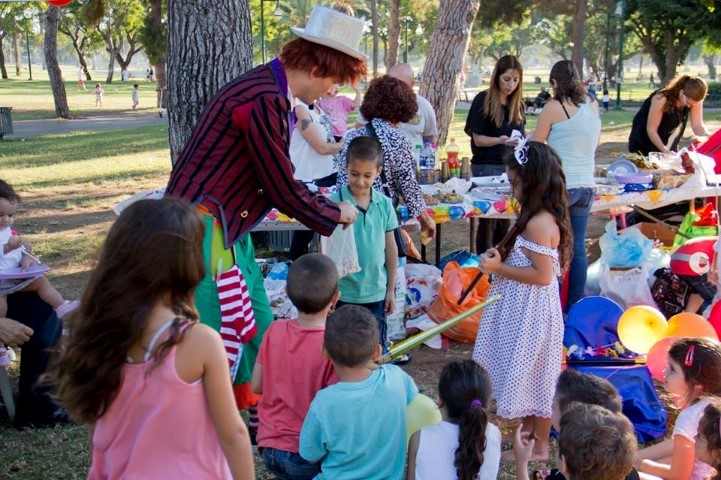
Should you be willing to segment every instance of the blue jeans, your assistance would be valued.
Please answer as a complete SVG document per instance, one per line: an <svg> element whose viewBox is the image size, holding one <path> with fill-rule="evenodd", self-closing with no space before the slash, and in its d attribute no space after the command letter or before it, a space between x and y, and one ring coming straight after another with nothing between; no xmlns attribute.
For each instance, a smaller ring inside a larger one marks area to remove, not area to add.
<svg viewBox="0 0 721 480"><path fill-rule="evenodd" d="M350 305L355 305L367 308L376 317L379 330L379 343L382 347L383 353L387 353L388 349L387 340L387 329L386 316L384 310L384 300L381 301L362 304L357 304L340 301L337 302L337 308L347 304Z"/></svg>
<svg viewBox="0 0 721 480"><path fill-rule="evenodd" d="M297 453L280 450L272 448L265 448L262 455L265 464L268 470L274 475L277 480L312 480L321 470L321 463L310 463L304 459Z"/></svg>
<svg viewBox="0 0 721 480"><path fill-rule="evenodd" d="M587 276L588 260L585 247L586 231L589 216L594 196L594 192L592 188L573 188L568 190L570 219L573 236L573 257L570 264L569 272L568 293L566 307L566 312L577 302L583 297Z"/></svg>

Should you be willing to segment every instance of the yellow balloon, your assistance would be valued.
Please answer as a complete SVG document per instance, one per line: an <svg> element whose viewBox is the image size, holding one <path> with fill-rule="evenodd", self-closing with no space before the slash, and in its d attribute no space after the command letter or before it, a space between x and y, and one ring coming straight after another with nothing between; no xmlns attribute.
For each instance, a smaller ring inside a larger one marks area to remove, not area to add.
<svg viewBox="0 0 721 480"><path fill-rule="evenodd" d="M650 306L638 305L630 308L623 313L618 322L618 335L621 342L628 349L638 354L647 354L653 345L659 340L667 336L668 324L663 314L656 309Z"/></svg>
<svg viewBox="0 0 721 480"><path fill-rule="evenodd" d="M412 434L427 426L441 422L442 418L439 408L431 398L422 394L417 394L407 406L407 442Z"/></svg>

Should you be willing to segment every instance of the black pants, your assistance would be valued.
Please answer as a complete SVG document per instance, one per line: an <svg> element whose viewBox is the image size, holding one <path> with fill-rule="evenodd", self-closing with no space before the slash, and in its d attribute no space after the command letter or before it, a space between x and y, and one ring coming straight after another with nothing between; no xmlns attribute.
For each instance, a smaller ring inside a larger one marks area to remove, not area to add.
<svg viewBox="0 0 721 480"><path fill-rule="evenodd" d="M479 218L476 236L476 251L479 255L485 252L490 248L496 246L501 242L508 232L510 225L510 220L504 219L487 219ZM497 176L505 173L505 166L502 164L472 164L472 174L475 177L488 176Z"/></svg>
<svg viewBox="0 0 721 480"><path fill-rule="evenodd" d="M49 349L55 346L62 334L62 322L57 317L51 306L42 301L36 293L30 292L19 292L7 296L8 308L8 317L31 328L34 332L29 341L21 346L22 351L20 368L19 395L15 422L15 426L19 428L30 426L41 427L54 425L59 419L56 415L60 407L49 397L51 386L38 384L41 375L45 372L50 356Z"/></svg>
<svg viewBox="0 0 721 480"><path fill-rule="evenodd" d="M308 247L315 233L313 230L297 230L293 232L289 253L289 260L294 261L301 256L308 253ZM337 173L334 173L326 177L312 181L317 187L330 187L336 185Z"/></svg>

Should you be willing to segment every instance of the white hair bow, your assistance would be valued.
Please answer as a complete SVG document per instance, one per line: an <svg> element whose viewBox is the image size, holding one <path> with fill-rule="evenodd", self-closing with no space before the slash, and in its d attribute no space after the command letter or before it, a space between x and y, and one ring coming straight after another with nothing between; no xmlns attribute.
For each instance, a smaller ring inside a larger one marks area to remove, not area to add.
<svg viewBox="0 0 721 480"><path fill-rule="evenodd" d="M511 135L511 139L517 139L517 143L514 149L514 156L517 161L520 165L525 165L528 160L527 156L528 148L528 139L519 131L514 129Z"/></svg>

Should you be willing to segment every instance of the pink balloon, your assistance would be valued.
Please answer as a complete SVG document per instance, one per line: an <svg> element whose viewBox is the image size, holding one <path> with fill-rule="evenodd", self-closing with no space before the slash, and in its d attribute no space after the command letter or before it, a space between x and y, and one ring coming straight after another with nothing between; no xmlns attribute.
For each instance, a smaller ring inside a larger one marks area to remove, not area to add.
<svg viewBox="0 0 721 480"><path fill-rule="evenodd" d="M657 341L650 349L647 356L646 365L653 378L661 382L665 382L665 377L664 372L668 365L668 352L672 344L676 341L680 339L680 337L670 336Z"/></svg>

